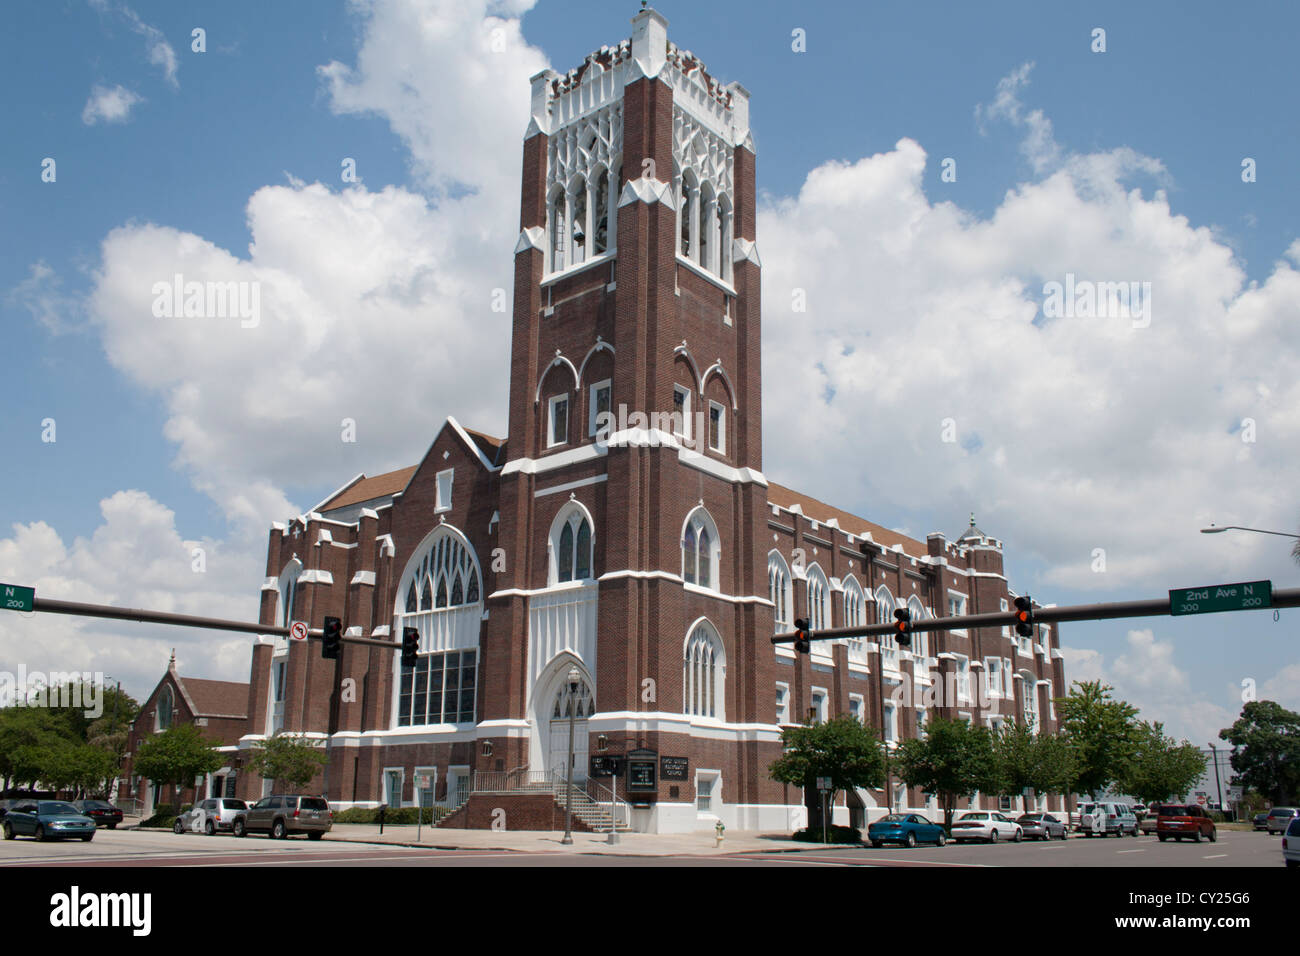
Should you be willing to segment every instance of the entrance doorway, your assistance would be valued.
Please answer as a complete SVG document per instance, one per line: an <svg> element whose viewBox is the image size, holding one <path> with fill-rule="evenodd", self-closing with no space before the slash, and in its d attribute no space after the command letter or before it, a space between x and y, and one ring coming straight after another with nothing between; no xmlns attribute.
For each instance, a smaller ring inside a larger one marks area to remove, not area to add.
<svg viewBox="0 0 1300 956"><path fill-rule="evenodd" d="M549 747L547 767L553 774L557 782L565 780L569 750L570 712L573 717L573 778L574 782L586 780L589 763L588 759L589 741L586 721L594 712L594 698L585 677L580 679L576 694L571 694L567 679L562 679L552 699L549 729Z"/></svg>

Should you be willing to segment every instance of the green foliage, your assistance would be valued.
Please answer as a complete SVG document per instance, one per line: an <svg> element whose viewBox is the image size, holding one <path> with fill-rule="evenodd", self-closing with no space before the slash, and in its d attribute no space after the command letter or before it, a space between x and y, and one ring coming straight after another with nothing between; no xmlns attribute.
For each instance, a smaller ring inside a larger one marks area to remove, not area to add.
<svg viewBox="0 0 1300 956"><path fill-rule="evenodd" d="M836 844L862 844L862 838L861 831L855 828L835 825L827 827L825 840L824 841L821 827L807 828L796 831L792 836L792 840L802 842Z"/></svg>
<svg viewBox="0 0 1300 956"><path fill-rule="evenodd" d="M977 791L996 793L1001 789L1003 780L991 731L959 719L934 719L926 724L926 737L903 741L895 753L894 764L897 773L904 782L936 796L944 811L944 826L950 827L958 798L971 796Z"/></svg>
<svg viewBox="0 0 1300 956"><path fill-rule="evenodd" d="M1143 721L1136 728L1133 751L1119 774L1118 785L1123 792L1133 795L1149 805L1167 802L1184 797L1193 785L1204 773L1207 761L1198 748L1186 741L1179 743L1164 735L1162 724Z"/></svg>
<svg viewBox="0 0 1300 956"><path fill-rule="evenodd" d="M276 790L300 790L308 785L328 762L328 757L325 751L308 738L283 733L259 743L249 761L250 768L261 777L275 781Z"/></svg>
<svg viewBox="0 0 1300 956"><path fill-rule="evenodd" d="M204 740L196 727L190 724L182 724L143 740L135 756L134 772L160 786L171 784L180 787L191 786L197 777L213 772L222 766L225 758Z"/></svg>
<svg viewBox="0 0 1300 956"><path fill-rule="evenodd" d="M62 738L60 724L48 710L22 707L10 707L0 710L0 775L6 790L16 784L32 787L39 781L43 759L42 752L58 745Z"/></svg>
<svg viewBox="0 0 1300 956"><path fill-rule="evenodd" d="M334 823L361 824L379 824L379 808L351 808L334 814ZM394 808L386 811L384 821L386 825L415 824L417 820L417 808ZM424 807L419 810L423 817L423 824L428 825L436 823L451 813L448 807Z"/></svg>
<svg viewBox="0 0 1300 956"><path fill-rule="evenodd" d="M1014 795L1030 789L1039 794L1054 793L1067 793L1071 791L1076 773L1074 753L1065 739L1058 735L1035 732L1029 723L1006 723L994 737L994 748L999 785L997 792Z"/></svg>
<svg viewBox="0 0 1300 956"><path fill-rule="evenodd" d="M1109 693L1114 689L1097 681L1085 682L1075 681L1068 697L1056 699L1056 705L1062 731L1074 754L1075 776L1074 790L1089 793L1095 800L1117 781L1134 752L1138 730L1136 720L1137 710L1126 702L1112 699Z"/></svg>
<svg viewBox="0 0 1300 956"><path fill-rule="evenodd" d="M852 788L877 788L885 781L885 758L881 743L870 729L852 716L842 715L823 723L784 728L782 738L785 752L769 766L769 776L776 781L814 791L818 777L830 777L833 791Z"/></svg>
<svg viewBox="0 0 1300 956"><path fill-rule="evenodd" d="M1231 727L1221 730L1219 736L1232 744L1231 766L1236 773L1234 781L1270 797L1274 805L1287 805L1300 795L1300 714L1286 709L1274 702L1265 700L1246 703L1240 716Z"/></svg>

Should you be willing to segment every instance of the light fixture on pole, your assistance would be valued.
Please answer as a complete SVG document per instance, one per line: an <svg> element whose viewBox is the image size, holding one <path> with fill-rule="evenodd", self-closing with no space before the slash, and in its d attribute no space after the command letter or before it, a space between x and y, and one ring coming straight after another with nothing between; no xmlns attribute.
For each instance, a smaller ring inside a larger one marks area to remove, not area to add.
<svg viewBox="0 0 1300 956"><path fill-rule="evenodd" d="M573 841L571 828L572 814L572 785L574 754L574 725L577 693L581 682L581 673L575 666L570 668L567 676L568 684L569 737L568 746L568 759L566 773L566 792L565 809L566 827L564 836L561 845L572 845Z"/></svg>
<svg viewBox="0 0 1300 956"><path fill-rule="evenodd" d="M1300 539L1300 534L1288 533L1262 529L1258 529L1239 526L1216 526L1212 524L1209 527L1200 529L1200 533L1208 534L1220 533L1229 530L1240 530L1274 535L1287 537L1295 539Z"/></svg>

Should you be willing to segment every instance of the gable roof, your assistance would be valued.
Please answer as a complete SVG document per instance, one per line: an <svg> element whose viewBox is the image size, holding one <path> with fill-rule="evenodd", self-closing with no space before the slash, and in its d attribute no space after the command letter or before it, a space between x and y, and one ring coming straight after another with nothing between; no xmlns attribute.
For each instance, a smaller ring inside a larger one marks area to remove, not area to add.
<svg viewBox="0 0 1300 956"><path fill-rule="evenodd" d="M194 716L247 718L249 687L247 683L181 677L177 674L176 679L192 708Z"/></svg>
<svg viewBox="0 0 1300 956"><path fill-rule="evenodd" d="M781 485L768 481L768 502L788 510L797 503L805 517L824 523L834 518L842 531L862 537L869 533L875 543L891 549L898 544L911 556L925 556L928 552L927 546L916 540Z"/></svg>
<svg viewBox="0 0 1300 956"><path fill-rule="evenodd" d="M404 490L416 470L417 466L411 466L371 477L362 474L333 497L315 509L320 512L329 511L366 501L395 494Z"/></svg>

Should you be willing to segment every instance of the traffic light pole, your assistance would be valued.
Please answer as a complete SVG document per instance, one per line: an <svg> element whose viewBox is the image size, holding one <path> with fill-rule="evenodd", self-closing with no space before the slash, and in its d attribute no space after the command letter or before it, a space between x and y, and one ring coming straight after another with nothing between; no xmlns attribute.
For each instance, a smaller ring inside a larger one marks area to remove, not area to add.
<svg viewBox="0 0 1300 956"><path fill-rule="evenodd" d="M39 598L34 598L32 611L181 626L289 637L290 627L259 624L232 620L85 603ZM342 643L368 645L400 650L402 644L389 640L343 636ZM323 629L313 628L308 630L308 640L322 640Z"/></svg>
<svg viewBox="0 0 1300 956"><path fill-rule="evenodd" d="M1033 607L1032 614L1033 623L1052 623L1171 615L1171 601L1168 597L1159 599L1052 607ZM972 628L1009 626L1017 623L1017 612L1008 611L909 621L908 632L922 632ZM771 637L772 644L794 643L796 639L809 641L884 635L897 633L897 623L834 628L818 631L789 632ZM1300 607L1300 588L1272 590L1270 604L1261 609Z"/></svg>

